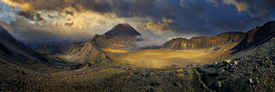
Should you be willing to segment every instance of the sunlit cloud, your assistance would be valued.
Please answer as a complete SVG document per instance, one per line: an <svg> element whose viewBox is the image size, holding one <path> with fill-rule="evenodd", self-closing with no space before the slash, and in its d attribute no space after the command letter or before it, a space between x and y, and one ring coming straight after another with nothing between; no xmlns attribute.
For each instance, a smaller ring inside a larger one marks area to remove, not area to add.
<svg viewBox="0 0 275 92"><path fill-rule="evenodd" d="M233 31L247 31L255 27L273 19L275 15L274 13L275 9L271 7L273 2L265 3L269 0L257 1L257 4L246 0L171 0L119 0L115 1L111 0L1 0L4 5L8 5L15 12L8 11L0 14L0 18L13 17L13 20L4 19L4 21L9 24L10 23L14 36L20 40L28 42L53 41L66 39L74 41L84 41L92 38L96 34L103 34L119 23L127 23L141 33L144 40L143 42L145 46L153 42L158 45L162 45L167 40L177 37L182 37L189 38L195 36L213 36L222 32ZM258 6L266 6L267 7L260 7ZM17 16L24 16L22 17L15 17ZM42 37L41 34L45 34ZM28 39L30 38L36 38L34 39ZM29 29L33 27L34 29Z"/></svg>

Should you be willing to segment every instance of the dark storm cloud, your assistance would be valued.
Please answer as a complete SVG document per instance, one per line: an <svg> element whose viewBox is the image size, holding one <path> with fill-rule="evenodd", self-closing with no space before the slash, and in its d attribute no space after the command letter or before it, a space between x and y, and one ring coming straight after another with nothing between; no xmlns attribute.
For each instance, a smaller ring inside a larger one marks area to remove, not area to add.
<svg viewBox="0 0 275 92"><path fill-rule="evenodd" d="M71 22L67 22L66 21L65 26L71 26L75 23L73 21Z"/></svg>
<svg viewBox="0 0 275 92"><path fill-rule="evenodd" d="M247 3L251 6L256 6L260 7L261 5L262 8L267 7L271 7L275 8L275 1L273 0L234 0L238 2L243 2Z"/></svg>
<svg viewBox="0 0 275 92"><path fill-rule="evenodd" d="M31 20L34 20L34 16L35 16L33 12L29 11L21 11L17 13L19 15Z"/></svg>
<svg viewBox="0 0 275 92"><path fill-rule="evenodd" d="M180 33L190 34L194 34L210 36L218 34L225 31L247 31L252 28L261 25L270 20L274 19L275 11L275 0L234 0L239 3L244 3L250 6L249 7L248 10L243 11L239 11L237 7L233 4L224 2L223 0L11 0L11 1L23 4L28 2L31 6L35 10L61 11L69 7L73 7L76 11L80 12L91 11L96 12L101 14L108 13L115 13L117 17L124 18L132 18L136 17L149 19L148 21L144 21L144 25L149 21L153 21L153 23L158 24L164 23L163 17L169 19L173 20L173 22L165 23L164 31L168 29L176 31ZM33 18L33 15L21 14L30 19ZM65 10L66 14L75 15L75 13L70 11L66 11Z"/></svg>
<svg viewBox="0 0 275 92"><path fill-rule="evenodd" d="M74 16L74 12L72 11L66 11L66 15L69 15Z"/></svg>
<svg viewBox="0 0 275 92"><path fill-rule="evenodd" d="M48 13L48 17L53 19L55 17L53 16L49 14Z"/></svg>
<svg viewBox="0 0 275 92"><path fill-rule="evenodd" d="M258 20L263 20L267 21L271 19L272 17L274 20L275 16L275 0L234 0L239 3L243 3L249 6L248 10L251 14L255 15L255 19Z"/></svg>
<svg viewBox="0 0 275 92"><path fill-rule="evenodd" d="M252 22L253 24L253 20L250 15L247 11L238 11L238 10L235 5L231 4L220 4L215 6L213 3L200 0L195 0L191 1L187 0L185 0L181 2L181 6L188 10L185 12L191 15L184 14L182 14L183 16L186 15L187 18L194 17L196 17L195 18L188 21L189 23L193 23L194 27L197 23L201 23L197 26L203 25L207 26L208 24L209 28L211 26L218 29L226 31L234 31L245 30L249 25L250 27ZM196 18L196 21L191 22L193 21L191 20L195 20ZM199 18L200 20L199 22L198 20ZM208 30L203 30L206 31Z"/></svg>
<svg viewBox="0 0 275 92"><path fill-rule="evenodd" d="M169 28L173 30L175 30L181 33L185 33L189 34L196 33L199 35L210 35L217 34L224 31L234 31L245 30L245 32L249 25L250 27L252 22L253 24L253 20L250 16L248 12L244 11L239 12L235 5L229 4L220 4L216 7L213 3L202 0L175 0L171 1L163 0L159 2L153 2L152 1L151 6L140 6L143 8L137 8L143 10L138 10L132 9L133 12L138 12L138 16L142 17L151 16L153 19L154 23L157 23L161 21L163 16L169 19L171 19L175 22L169 23L168 23L170 27ZM121 5L126 8L129 6L127 6ZM140 4L143 5L145 4ZM129 14L124 14L127 15Z"/></svg>
<svg viewBox="0 0 275 92"><path fill-rule="evenodd" d="M39 13L35 13L31 11L19 11L17 14L31 20L36 20L34 19L41 21L39 20L44 20Z"/></svg>
<svg viewBox="0 0 275 92"><path fill-rule="evenodd" d="M41 16L41 14L37 13L34 14L37 16L35 16L37 20L42 21L40 20L44 20Z"/></svg>

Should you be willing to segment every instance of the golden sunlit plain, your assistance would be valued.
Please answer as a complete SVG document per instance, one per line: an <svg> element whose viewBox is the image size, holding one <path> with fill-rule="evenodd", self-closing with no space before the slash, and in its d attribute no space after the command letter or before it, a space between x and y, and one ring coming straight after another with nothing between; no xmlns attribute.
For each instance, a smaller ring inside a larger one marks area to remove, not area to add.
<svg viewBox="0 0 275 92"><path fill-rule="evenodd" d="M103 51L116 53L126 53L128 51L126 50L122 50L116 49L106 48L104 49L103 50Z"/></svg>
<svg viewBox="0 0 275 92"><path fill-rule="evenodd" d="M215 57L215 56L209 54L204 52L203 50L195 50L177 51L172 51L157 49L159 50L154 49L151 49L147 50L139 50L138 52L132 53L128 53L122 56L118 57L112 57L120 62L129 64L137 67L148 68L161 68L167 66L176 65L181 66L185 66L191 63L195 63L198 62L204 64L208 63L212 63ZM106 49L113 52L121 52L123 51L116 50Z"/></svg>

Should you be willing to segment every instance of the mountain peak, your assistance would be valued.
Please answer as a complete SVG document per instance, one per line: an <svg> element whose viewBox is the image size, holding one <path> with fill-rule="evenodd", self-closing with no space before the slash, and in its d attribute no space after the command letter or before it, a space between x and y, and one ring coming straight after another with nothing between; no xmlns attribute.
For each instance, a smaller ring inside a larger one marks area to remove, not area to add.
<svg viewBox="0 0 275 92"><path fill-rule="evenodd" d="M113 28L104 34L104 35L108 36L117 37L129 37L127 36L135 37L139 35L142 35L138 32L128 24L123 24L121 23L117 25Z"/></svg>
<svg viewBox="0 0 275 92"><path fill-rule="evenodd" d="M123 27L121 28L126 28L130 26L129 24L125 24L121 23L117 25Z"/></svg>

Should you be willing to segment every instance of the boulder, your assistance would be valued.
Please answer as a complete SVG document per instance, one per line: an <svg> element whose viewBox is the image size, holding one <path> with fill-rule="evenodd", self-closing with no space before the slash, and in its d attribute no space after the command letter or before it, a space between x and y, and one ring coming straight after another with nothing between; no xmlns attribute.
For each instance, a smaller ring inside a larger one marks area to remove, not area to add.
<svg viewBox="0 0 275 92"><path fill-rule="evenodd" d="M223 69L217 69L216 72L217 76L218 75L222 74L225 70Z"/></svg>
<svg viewBox="0 0 275 92"><path fill-rule="evenodd" d="M250 78L249 77L248 82L249 84L253 84L253 80Z"/></svg>
<svg viewBox="0 0 275 92"><path fill-rule="evenodd" d="M152 72L151 71L150 76L155 76L155 74L156 73Z"/></svg>
<svg viewBox="0 0 275 92"><path fill-rule="evenodd" d="M224 60L223 63L225 65L230 64L231 60Z"/></svg>
<svg viewBox="0 0 275 92"><path fill-rule="evenodd" d="M214 85L215 88L218 89L220 88L222 84L221 83L220 81L217 81Z"/></svg>
<svg viewBox="0 0 275 92"><path fill-rule="evenodd" d="M184 72L183 71L183 69L179 69L175 72L178 73Z"/></svg>
<svg viewBox="0 0 275 92"><path fill-rule="evenodd" d="M182 88L182 84L180 82L176 82L175 84L174 82L174 85L180 88Z"/></svg>
<svg viewBox="0 0 275 92"><path fill-rule="evenodd" d="M213 63L213 67L214 67L219 63L215 62Z"/></svg>
<svg viewBox="0 0 275 92"><path fill-rule="evenodd" d="M238 61L234 61L234 65L237 65L238 63Z"/></svg>
<svg viewBox="0 0 275 92"><path fill-rule="evenodd" d="M189 75L191 72L188 70L186 70L186 75Z"/></svg>

